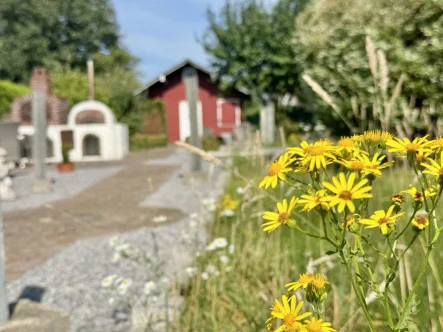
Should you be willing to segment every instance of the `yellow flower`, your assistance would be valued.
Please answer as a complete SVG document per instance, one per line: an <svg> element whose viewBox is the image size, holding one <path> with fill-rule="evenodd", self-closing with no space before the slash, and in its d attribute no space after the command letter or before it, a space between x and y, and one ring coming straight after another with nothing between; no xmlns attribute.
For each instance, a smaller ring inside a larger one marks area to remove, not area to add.
<svg viewBox="0 0 443 332"><path fill-rule="evenodd" d="M424 197L423 193L417 190L413 185L409 185L409 188L410 189L401 191L401 193L406 193L410 195L416 203L417 202L423 202L424 198ZM425 195L427 198L433 196L434 196L437 194L435 186L433 186L425 190Z"/></svg>
<svg viewBox="0 0 443 332"><path fill-rule="evenodd" d="M422 215L417 215L419 216L415 216L412 221L413 226L418 230L422 230L428 226L429 225L429 221L426 217Z"/></svg>
<svg viewBox="0 0 443 332"><path fill-rule="evenodd" d="M394 203L396 203L400 204L404 203L405 199L404 195L403 195L399 193L393 193L391 197L391 201Z"/></svg>
<svg viewBox="0 0 443 332"><path fill-rule="evenodd" d="M403 154L406 153L411 154L415 154L419 152L429 152L430 150L429 145L430 147L431 142L427 140L427 136L423 137L416 137L412 142L407 138L400 139L396 138L390 140L386 142L386 145L390 147L389 152L395 152Z"/></svg>
<svg viewBox="0 0 443 332"><path fill-rule="evenodd" d="M286 284L285 287L288 287L288 291L294 290L294 291L301 287L302 287L305 289L307 288L310 283L314 280L314 275L312 274L300 274L299 278L297 281Z"/></svg>
<svg viewBox="0 0 443 332"><path fill-rule="evenodd" d="M356 155L352 160L336 161L340 164L351 170L362 174L367 175L371 174L377 176L381 176L381 169L391 166L394 162L393 161L382 163L385 157L384 155L380 156L380 153L375 153L371 160L367 155Z"/></svg>
<svg viewBox="0 0 443 332"><path fill-rule="evenodd" d="M363 139L366 143L368 145L376 145L382 147L386 145L387 141L391 140L394 136L391 133L383 131L377 130L372 130L370 131L365 131L363 134Z"/></svg>
<svg viewBox="0 0 443 332"><path fill-rule="evenodd" d="M326 194L326 190L318 190L314 195L310 194L306 194L302 195L297 204L304 205L302 211L310 211L315 208L318 207L323 210L328 211L329 209L329 205L327 201L325 198Z"/></svg>
<svg viewBox="0 0 443 332"><path fill-rule="evenodd" d="M299 145L302 147L294 147L288 148L288 152L294 155L298 155L301 160L301 165L309 165L309 170L312 171L322 168L326 168L327 163L331 160L335 160L334 152L335 152L337 148L328 144L331 142L321 141L315 142L314 144L310 144L304 141Z"/></svg>
<svg viewBox="0 0 443 332"><path fill-rule="evenodd" d="M347 220L346 224L348 228L352 226L355 222L355 221L360 219L361 218L359 214L352 214L354 215L349 215L347 216ZM343 228L345 224L344 220L344 216L343 218L342 216L340 226Z"/></svg>
<svg viewBox="0 0 443 332"><path fill-rule="evenodd" d="M416 157L415 159L418 163L422 163L428 160L429 156L433 153L430 151L425 151L421 150L416 153Z"/></svg>
<svg viewBox="0 0 443 332"><path fill-rule="evenodd" d="M361 145L364 141L364 137L365 136L361 135L354 134L351 138L354 143L358 146L362 146Z"/></svg>
<svg viewBox="0 0 443 332"><path fill-rule="evenodd" d="M267 321L269 321L273 318L277 318L282 320L283 324L273 332L294 332L299 330L303 327L301 320L313 314L309 311L299 315L300 310L301 310L304 303L302 300L297 305L297 301L295 295L294 295L289 298L285 295L282 296L282 301L276 300L274 305L279 309L271 312L272 317ZM272 325L267 324L269 329Z"/></svg>
<svg viewBox="0 0 443 332"><path fill-rule="evenodd" d="M321 319L317 319L313 316L311 320L306 320L304 324L306 324L304 326L307 332L336 332L336 330L331 327L331 323L327 322L325 322Z"/></svg>
<svg viewBox="0 0 443 332"><path fill-rule="evenodd" d="M273 188L277 187L278 179L285 181L286 177L285 173L286 173L292 170L292 168L288 167L295 159L294 158L290 158L288 153L283 154L285 155L280 156L278 160L272 163L271 164L268 170L268 176L265 176L261 183L259 184L259 188L265 186L266 190L270 186Z"/></svg>
<svg viewBox="0 0 443 332"><path fill-rule="evenodd" d="M432 149L437 152L441 152L443 149L443 137L441 136L437 138L436 139L431 141L431 149Z"/></svg>
<svg viewBox="0 0 443 332"><path fill-rule="evenodd" d="M297 203L297 198L293 196L289 204L289 206L286 199L283 200L283 202L278 202L277 205L278 213L269 211L266 211L263 216L264 219L269 221L262 223L263 231L267 232L271 232L280 226L286 224L290 222L294 222L294 220L290 218L291 213Z"/></svg>
<svg viewBox="0 0 443 332"><path fill-rule="evenodd" d="M222 204L221 204L224 209L226 209L235 210L237 207L239 203L239 201L235 200L232 199L231 195L228 194L223 197Z"/></svg>
<svg viewBox="0 0 443 332"><path fill-rule="evenodd" d="M369 225L365 228L374 228L379 227L382 234L386 235L388 232L388 226L395 224L396 219L404 214L404 212L394 215L392 215L395 206L391 205L386 213L384 210L378 210L374 212L372 216L368 219L363 219L359 221L362 224Z"/></svg>
<svg viewBox="0 0 443 332"><path fill-rule="evenodd" d="M314 276L313 281L312 279L311 283L315 292L321 291L324 290L326 285L329 284L320 273L316 273Z"/></svg>
<svg viewBox="0 0 443 332"><path fill-rule="evenodd" d="M424 173L436 176L439 180L443 180L443 154L440 154L440 159L439 163L432 159L428 160L430 164L423 163L420 165L427 169L422 172Z"/></svg>
<svg viewBox="0 0 443 332"><path fill-rule="evenodd" d="M323 186L336 195L332 196L327 196L327 200L330 201L330 207L338 205L338 212L342 213L346 206L351 212L355 212L355 206L353 200L359 199L370 198L372 197L372 194L367 193L373 188L370 186L364 186L368 183L368 179L364 179L360 181L354 185L356 174L352 172L347 181L344 173L339 173L339 180L337 177L333 177L332 180L333 184L327 182L323 182Z"/></svg>

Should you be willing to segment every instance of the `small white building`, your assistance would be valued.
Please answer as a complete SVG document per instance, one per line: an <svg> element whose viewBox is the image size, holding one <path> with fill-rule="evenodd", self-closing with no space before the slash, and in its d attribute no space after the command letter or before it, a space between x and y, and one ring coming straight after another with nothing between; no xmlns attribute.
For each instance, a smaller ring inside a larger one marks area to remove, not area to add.
<svg viewBox="0 0 443 332"><path fill-rule="evenodd" d="M71 110L67 111L66 103L60 98L50 95L50 85L49 78L43 68L35 68L31 80L31 90L45 91L47 98L47 162L62 162L63 133L72 131L72 149L69 154L70 160L74 162L120 160L127 154L129 149L128 128L126 124L118 123L111 109L101 102L94 100L83 101L73 106ZM32 159L32 137L35 131L30 114L31 100L30 96L16 98L12 105L11 121L21 122L18 130L21 141L23 158Z"/></svg>

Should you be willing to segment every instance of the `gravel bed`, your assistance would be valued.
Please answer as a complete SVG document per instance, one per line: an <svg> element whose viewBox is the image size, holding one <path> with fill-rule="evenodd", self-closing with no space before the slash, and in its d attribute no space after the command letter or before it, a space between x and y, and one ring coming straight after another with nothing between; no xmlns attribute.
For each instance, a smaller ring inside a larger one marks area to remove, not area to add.
<svg viewBox="0 0 443 332"><path fill-rule="evenodd" d="M12 179L13 185L13 189L17 195L17 199L13 201L6 201L2 202L2 210L7 212L12 211L36 208L52 202L65 199L73 196L104 179L113 175L122 170L125 166L112 166L108 167L92 168L82 169L78 169L71 173L59 173L55 170L51 169L48 170L48 178L53 179L53 189L50 193L34 194L31 191L33 176L32 172L26 173L19 173Z"/></svg>
<svg viewBox="0 0 443 332"><path fill-rule="evenodd" d="M22 277L6 284L9 302L15 302L26 286L37 286L45 289L40 302L65 310L71 316L71 332L124 332L131 331L131 314L127 312L115 312L115 306L108 304L109 293L100 286L103 278L114 273L133 280L132 288L142 291L144 282L150 280L153 271L143 269L128 260L120 260L115 263L111 262L114 250L109 244L112 235L78 241L47 261L42 265L25 273ZM187 250L187 245L180 240L190 228L189 223L191 218L187 217L175 223L166 222L152 228L147 227L119 235L119 239L134 247L154 254L154 245L152 239L153 232L158 244L158 259L165 262L162 273L171 280L185 278L184 270L193 260ZM216 169L212 176L213 181L196 181L194 187L184 185L179 171L175 173L159 187L158 191L146 198L141 204L145 206L156 205L163 201L169 208L176 208L187 212L199 210L201 198L219 195L222 193L224 184L228 178L227 174ZM190 157L178 151L177 153L162 160L154 161L159 165L181 164ZM202 243L207 243L203 226L197 232L198 240ZM181 302L179 298L172 301L178 306ZM162 310L160 305L157 310ZM206 213L205 218L210 217Z"/></svg>

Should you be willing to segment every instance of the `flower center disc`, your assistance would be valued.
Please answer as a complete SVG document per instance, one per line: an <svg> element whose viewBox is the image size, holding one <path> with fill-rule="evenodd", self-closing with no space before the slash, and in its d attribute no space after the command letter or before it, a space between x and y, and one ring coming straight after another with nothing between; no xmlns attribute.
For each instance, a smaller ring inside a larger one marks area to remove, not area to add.
<svg viewBox="0 0 443 332"><path fill-rule="evenodd" d="M353 170L360 171L364 169L364 164L362 162L358 161L355 161L351 163L351 167Z"/></svg>
<svg viewBox="0 0 443 332"><path fill-rule="evenodd" d="M317 322L311 322L306 326L310 332L321 332L322 330L322 328L321 323Z"/></svg>
<svg viewBox="0 0 443 332"><path fill-rule="evenodd" d="M274 163L273 162L269 168L268 172L270 176L274 176L278 174L281 171L282 167L279 163L275 162Z"/></svg>
<svg viewBox="0 0 443 332"><path fill-rule="evenodd" d="M415 220L418 224L426 225L426 218L423 216L417 216L414 218Z"/></svg>
<svg viewBox="0 0 443 332"><path fill-rule="evenodd" d="M384 217L382 219L381 217L378 221L380 225L382 224L386 224L389 220L388 218Z"/></svg>
<svg viewBox="0 0 443 332"><path fill-rule="evenodd" d="M440 168L439 171L439 176L442 177L443 177L443 168Z"/></svg>
<svg viewBox="0 0 443 332"><path fill-rule="evenodd" d="M289 314L285 316L283 320L285 325L290 327L291 326L296 322L296 317L294 316L295 315Z"/></svg>
<svg viewBox="0 0 443 332"><path fill-rule="evenodd" d="M321 146L310 146L312 147L307 147L305 150L309 155L314 156L319 156L324 154L325 150L325 148Z"/></svg>
<svg viewBox="0 0 443 332"><path fill-rule="evenodd" d="M289 216L287 212L283 212L279 214L278 220L281 222L285 222L288 218Z"/></svg>
<svg viewBox="0 0 443 332"><path fill-rule="evenodd" d="M418 144L414 143L410 143L405 146L405 149L410 152L414 152L418 150L421 147Z"/></svg>
<svg viewBox="0 0 443 332"><path fill-rule="evenodd" d="M339 194L339 198L346 200L350 200L352 197L352 193L349 191L343 191Z"/></svg>

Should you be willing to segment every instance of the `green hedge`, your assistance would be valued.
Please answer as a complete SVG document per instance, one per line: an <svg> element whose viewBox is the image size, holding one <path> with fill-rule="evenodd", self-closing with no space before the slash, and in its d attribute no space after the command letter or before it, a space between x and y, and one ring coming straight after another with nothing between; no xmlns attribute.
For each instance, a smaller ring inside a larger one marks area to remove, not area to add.
<svg viewBox="0 0 443 332"><path fill-rule="evenodd" d="M166 134L151 135L145 134L134 134L130 139L130 150L133 151L148 149L156 147L166 146L168 142Z"/></svg>
<svg viewBox="0 0 443 332"><path fill-rule="evenodd" d="M25 96L25 95L29 94L30 89L26 86L21 84L17 84L10 81L4 80L0 80L0 119L4 115L9 113L11 109L11 104L15 97Z"/></svg>

